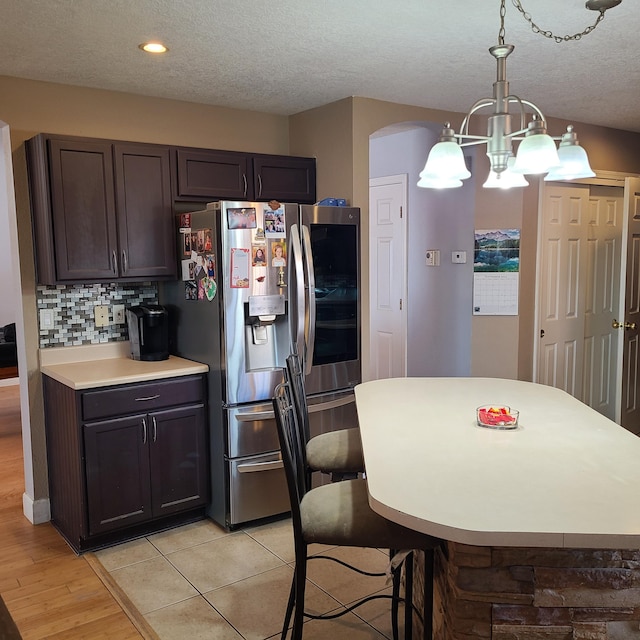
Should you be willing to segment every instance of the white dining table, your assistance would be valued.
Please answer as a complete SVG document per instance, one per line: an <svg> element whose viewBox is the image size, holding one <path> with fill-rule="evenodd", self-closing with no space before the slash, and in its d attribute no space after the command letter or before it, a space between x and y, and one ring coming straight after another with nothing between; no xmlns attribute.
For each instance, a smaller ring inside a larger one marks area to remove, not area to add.
<svg viewBox="0 0 640 640"><path fill-rule="evenodd" d="M524 381L490 378L429 378L407 377L363 382L355 390L371 508L383 516L411 528L453 542L475 545L625 549L640 549L640 439L601 414L559 389ZM520 411L517 429L499 430L478 426L475 413L478 405L505 405Z"/></svg>

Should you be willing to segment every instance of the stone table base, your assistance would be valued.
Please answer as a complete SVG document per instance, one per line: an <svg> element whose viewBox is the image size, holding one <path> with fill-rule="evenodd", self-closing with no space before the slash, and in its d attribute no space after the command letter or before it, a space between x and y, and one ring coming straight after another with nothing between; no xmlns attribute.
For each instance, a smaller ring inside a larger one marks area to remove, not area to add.
<svg viewBox="0 0 640 640"><path fill-rule="evenodd" d="M449 542L436 552L434 588L434 640L640 640L640 550L606 550L500 547L478 547ZM417 609L414 619L414 638L422 638L421 599L424 584L423 555L418 551L415 556L414 585L414 603Z"/></svg>

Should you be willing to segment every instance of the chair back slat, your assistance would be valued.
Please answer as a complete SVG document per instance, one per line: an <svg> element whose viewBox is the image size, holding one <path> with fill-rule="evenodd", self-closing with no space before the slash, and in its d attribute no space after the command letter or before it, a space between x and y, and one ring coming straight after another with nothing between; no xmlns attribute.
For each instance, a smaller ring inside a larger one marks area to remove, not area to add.
<svg viewBox="0 0 640 640"><path fill-rule="evenodd" d="M302 364L298 354L290 354L286 360L286 366L294 404L300 426L305 439L305 444L310 440L310 430L308 408L306 397L306 392L304 382L304 372L302 368Z"/></svg>
<svg viewBox="0 0 640 640"><path fill-rule="evenodd" d="M276 387L273 402L274 411L291 505L292 517L294 527L300 526L300 503L307 490L304 449L305 445L298 425L296 411L292 401L290 385L285 382Z"/></svg>

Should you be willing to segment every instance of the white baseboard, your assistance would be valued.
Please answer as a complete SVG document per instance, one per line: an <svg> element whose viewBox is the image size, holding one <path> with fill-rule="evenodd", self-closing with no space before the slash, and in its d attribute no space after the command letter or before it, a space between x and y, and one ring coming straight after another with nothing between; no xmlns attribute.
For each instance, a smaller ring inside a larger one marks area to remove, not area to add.
<svg viewBox="0 0 640 640"><path fill-rule="evenodd" d="M18 376L13 378L7 378L0 380L0 387L17 385L19 384L19 380Z"/></svg>
<svg viewBox="0 0 640 640"><path fill-rule="evenodd" d="M23 495L23 512L26 518L34 525L50 521L51 517L50 506L50 502L48 498L36 500L35 501L25 493Z"/></svg>

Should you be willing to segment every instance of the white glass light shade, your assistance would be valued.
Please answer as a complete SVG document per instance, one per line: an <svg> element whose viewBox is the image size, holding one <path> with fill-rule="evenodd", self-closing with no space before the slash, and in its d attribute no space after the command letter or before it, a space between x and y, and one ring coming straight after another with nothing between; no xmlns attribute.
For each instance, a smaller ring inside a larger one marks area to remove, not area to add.
<svg viewBox="0 0 640 640"><path fill-rule="evenodd" d="M544 179L545 181L564 180L569 180L581 178L593 177L596 175L591 168L589 162L586 152L580 145L576 144L564 145L562 142L558 150L558 154L560 161L560 166L553 168Z"/></svg>
<svg viewBox="0 0 640 640"><path fill-rule="evenodd" d="M423 188L442 189L457 188L462 186L462 181L458 179L451 179L434 176L428 174L424 172L421 172L419 181L417 182L417 186Z"/></svg>
<svg viewBox="0 0 640 640"><path fill-rule="evenodd" d="M507 162L507 169L499 174L491 170L487 179L483 185L484 188L496 188L507 189L519 187L525 187L529 185L523 174L519 174L512 171L513 166L515 162L515 159L512 155Z"/></svg>
<svg viewBox="0 0 640 640"><path fill-rule="evenodd" d="M440 178L444 180L463 180L469 178L471 175L466 166L463 153L461 148L456 142L450 141L442 141L435 144L430 151L424 169L422 173L434 178Z"/></svg>
<svg viewBox="0 0 640 640"><path fill-rule="evenodd" d="M559 165L558 153L553 139L547 133L537 133L539 134L527 135L521 142L518 148L516 159L513 169L514 172L524 174L539 174L544 173Z"/></svg>

